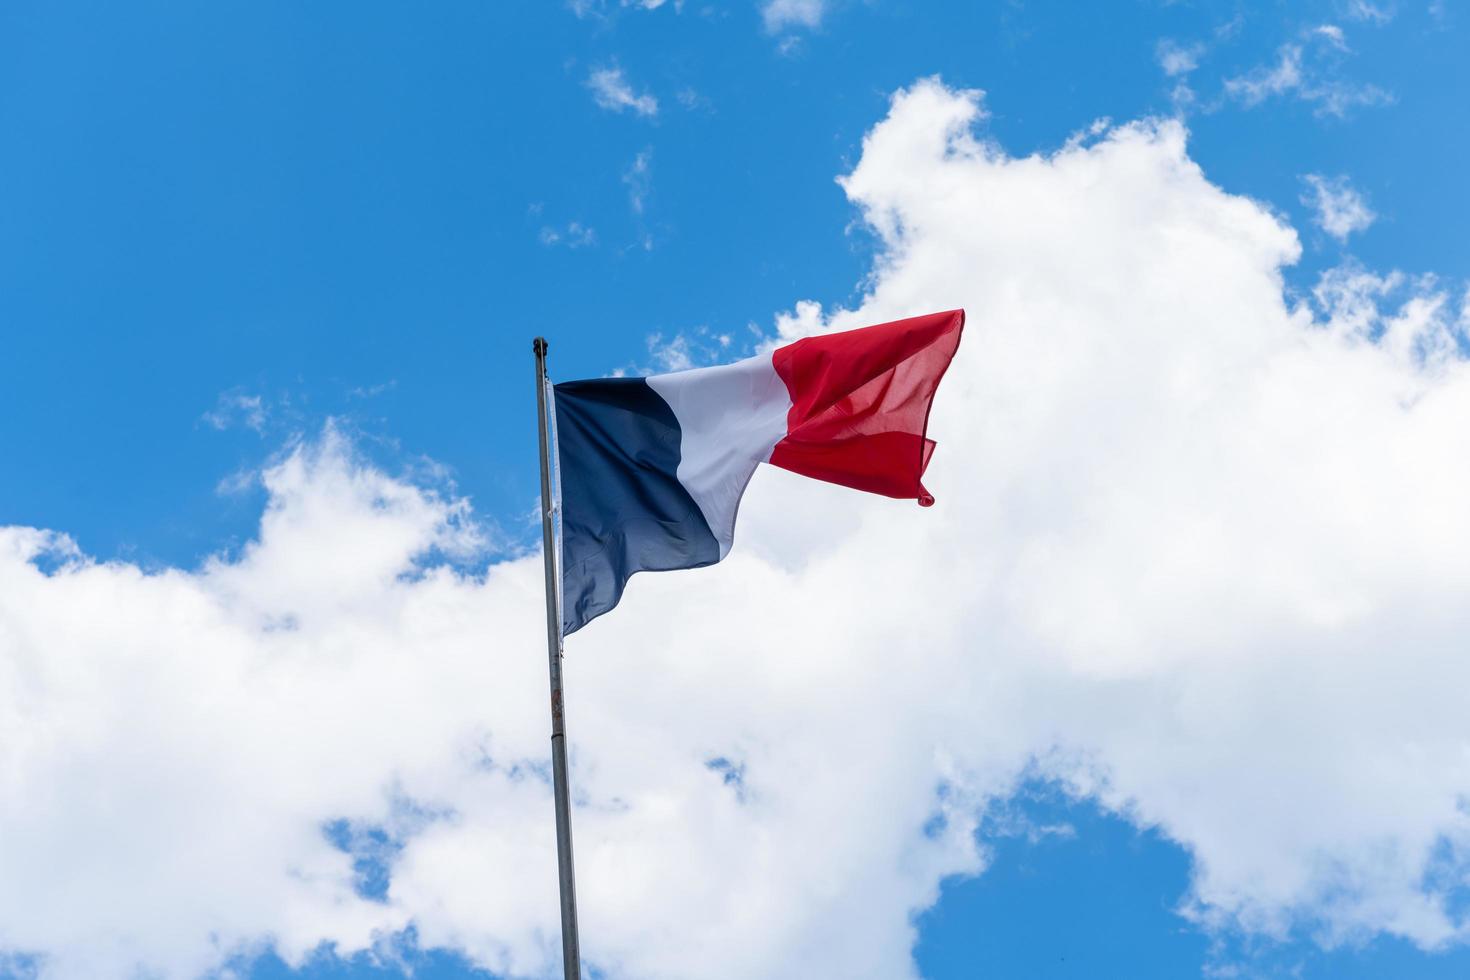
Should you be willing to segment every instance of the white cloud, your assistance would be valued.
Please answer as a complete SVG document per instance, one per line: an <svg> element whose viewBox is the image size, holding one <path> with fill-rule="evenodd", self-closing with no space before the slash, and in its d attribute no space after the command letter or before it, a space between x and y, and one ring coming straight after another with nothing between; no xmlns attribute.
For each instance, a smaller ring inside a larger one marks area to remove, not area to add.
<svg viewBox="0 0 1470 980"><path fill-rule="evenodd" d="M1248 106L1254 106L1273 96L1279 95L1297 88L1302 84L1302 51L1300 46L1287 44L1278 50L1278 62L1273 66L1260 66L1243 75L1227 80L1225 84L1227 93L1237 98Z"/></svg>
<svg viewBox="0 0 1470 980"><path fill-rule="evenodd" d="M1337 77L1328 71L1309 69L1304 60L1303 47L1298 44L1287 44L1280 47L1275 65L1258 66L1243 74L1226 80L1224 84L1225 94L1247 107L1254 107L1273 97L1289 95L1314 106L1314 113L1320 116L1344 117L1352 108L1388 105L1393 102L1393 95L1373 84L1356 84ZM1338 48L1333 35L1319 29L1310 36L1324 37L1330 46Z"/></svg>
<svg viewBox="0 0 1470 980"><path fill-rule="evenodd" d="M651 188L651 170L652 148L646 148L637 154L634 160L622 176L622 181L628 190L629 204L634 213L640 215L644 212L646 201Z"/></svg>
<svg viewBox="0 0 1470 980"><path fill-rule="evenodd" d="M676 98L680 105L689 110L708 110L712 108L713 104L712 100L691 87L683 87L676 92Z"/></svg>
<svg viewBox="0 0 1470 980"><path fill-rule="evenodd" d="M655 334L648 338L649 351L657 366L656 371L662 373L681 371L690 369L696 366L691 352L689 338L682 333L666 343L661 335Z"/></svg>
<svg viewBox="0 0 1470 980"><path fill-rule="evenodd" d="M656 116L659 108L657 99L649 92L638 93L629 83L620 67L613 66L593 70L588 77L587 86L592 92L596 103L602 108L617 112L632 110L635 114L647 117Z"/></svg>
<svg viewBox="0 0 1470 980"><path fill-rule="evenodd" d="M578 18L597 17L601 18L607 15L607 0L568 0L568 6ZM669 5L677 12L682 10L684 0L675 0L671 3L667 0L619 0L618 7L649 11L656 10Z"/></svg>
<svg viewBox="0 0 1470 980"><path fill-rule="evenodd" d="M1315 111L1318 115L1344 117L1353 108L1391 105L1394 101L1393 95L1380 87L1372 84L1355 84L1339 81L1333 81L1302 89L1302 97L1307 101L1316 103Z"/></svg>
<svg viewBox="0 0 1470 980"><path fill-rule="evenodd" d="M218 395L215 407L201 416L202 420L214 428L222 431L238 424L242 425L258 433L262 433L268 418L268 412L261 396L235 389Z"/></svg>
<svg viewBox="0 0 1470 980"><path fill-rule="evenodd" d="M798 27L811 29L819 26L826 11L826 0L764 0L761 9L763 20L767 31L774 33L794 27Z"/></svg>
<svg viewBox="0 0 1470 980"><path fill-rule="evenodd" d="M1158 42L1156 49L1156 57L1161 68L1168 77L1187 75L1195 70L1205 49L1201 43L1181 45L1170 39L1163 39Z"/></svg>
<svg viewBox="0 0 1470 980"><path fill-rule="evenodd" d="M1352 232L1366 230L1377 217L1360 193L1353 188L1345 176L1327 178L1317 174L1308 174L1303 179L1310 191L1301 199L1314 209L1314 220L1319 227L1340 241L1345 241Z"/></svg>
<svg viewBox="0 0 1470 980"><path fill-rule="evenodd" d="M1466 321L1437 283L1345 267L1324 278L1310 305L1284 300L1281 268L1299 256L1298 236L1262 205L1213 186L1190 157L1177 122L1126 125L1048 156L1013 157L973 134L981 96L926 81L898 94L842 185L883 241L868 293L853 311L800 303L777 323L784 337L962 305L968 333L934 410L933 509L861 495L764 468L746 495L736 552L712 569L637 578L617 611L571 639L567 665L584 951L610 978L909 978L914 912L934 903L942 877L984 869L977 815L1029 773L1054 778L1182 844L1196 862L1188 913L1205 922L1277 933L1299 923L1327 941L1388 932L1427 946L1464 939L1464 911L1450 900L1470 865L1466 634L1470 636L1469 369L1457 352ZM326 940L350 953L412 922L423 944L454 947L494 971L538 976L555 963L556 897L548 786L540 565L534 556L499 562L476 578L432 558L479 547L466 505L363 466L333 434L270 468L260 540L239 557L185 572L85 561L63 537L18 527L0 531L0 944L47 955L52 978L124 978L138 962L173 980L272 938L290 958ZM351 860L321 833L331 820L385 828L401 843L385 902L355 896ZM712 762L744 768L738 793Z"/></svg>
<svg viewBox="0 0 1470 980"><path fill-rule="evenodd" d="M680 371L716 364L730 359L731 337L727 334L716 333L707 326L701 326L681 332L669 339L660 333L654 333L645 338L649 361L642 365L629 364L625 368L623 374L642 375Z"/></svg>
<svg viewBox="0 0 1470 980"><path fill-rule="evenodd" d="M1311 33L1326 40L1330 45L1339 51L1346 52L1350 51L1344 32L1339 26L1331 24L1322 24L1313 29Z"/></svg>
<svg viewBox="0 0 1470 980"><path fill-rule="evenodd" d="M1371 3L1367 0L1349 0L1346 10L1347 16L1355 20L1364 21L1380 25L1386 24L1393 19L1395 12L1392 5Z"/></svg>
<svg viewBox="0 0 1470 980"><path fill-rule="evenodd" d="M569 222L563 229L548 225L542 227L538 235L538 240L544 245L549 247L561 244L573 249L582 248L597 244L597 237L595 229L575 220Z"/></svg>

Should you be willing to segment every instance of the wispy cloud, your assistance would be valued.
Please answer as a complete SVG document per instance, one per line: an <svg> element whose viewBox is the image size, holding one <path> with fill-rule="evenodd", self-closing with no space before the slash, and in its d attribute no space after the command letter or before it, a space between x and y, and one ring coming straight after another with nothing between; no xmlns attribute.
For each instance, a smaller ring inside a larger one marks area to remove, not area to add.
<svg viewBox="0 0 1470 980"><path fill-rule="evenodd" d="M217 430L223 430L240 425L259 433L263 433L268 417L268 411L261 396L238 389L233 389L218 396L215 406L200 417L204 422Z"/></svg>
<svg viewBox="0 0 1470 980"><path fill-rule="evenodd" d="M1347 44L1345 33L1340 26L1332 24L1323 24L1313 29L1311 33L1327 41L1331 46L1344 53L1350 50Z"/></svg>
<svg viewBox="0 0 1470 980"><path fill-rule="evenodd" d="M621 178L628 191L629 203L634 213L641 215L644 211L647 198L651 188L651 171L652 149L646 148L637 154L633 162L623 174Z"/></svg>
<svg viewBox="0 0 1470 980"><path fill-rule="evenodd" d="M1156 47L1156 58L1161 68L1168 77L1175 77L1186 75L1195 70L1205 49L1204 45L1200 43L1182 45L1168 38L1159 41Z"/></svg>
<svg viewBox="0 0 1470 980"><path fill-rule="evenodd" d="M377 397L396 388L397 384L397 379L391 379L387 381L375 384L355 386L348 391L347 395L349 399L369 399Z"/></svg>
<svg viewBox="0 0 1470 980"><path fill-rule="evenodd" d="M1224 82L1225 94L1247 107L1253 107L1275 97L1291 97L1313 105L1315 115L1343 117L1353 108L1387 105L1393 103L1393 95L1377 85L1356 83L1337 77L1332 63L1325 65L1311 63L1306 59L1303 44L1289 43L1279 47L1275 64L1262 65ZM1320 35L1335 49L1345 45L1337 34Z"/></svg>
<svg viewBox="0 0 1470 980"><path fill-rule="evenodd" d="M578 18L603 17L609 13L609 0L569 0L567 5ZM615 7L649 11L669 6L677 11L682 10L684 0L618 0Z"/></svg>
<svg viewBox="0 0 1470 980"><path fill-rule="evenodd" d="M574 249L582 248L596 244L597 238L595 229L575 220L560 228L548 225L542 227L538 235L539 241L544 245L549 247L559 245Z"/></svg>
<svg viewBox="0 0 1470 980"><path fill-rule="evenodd" d="M1313 208L1315 223L1330 235L1344 242L1350 234L1367 229L1377 217L1361 193L1351 186L1346 175L1329 178L1316 174L1308 174L1303 179L1308 188L1301 201Z"/></svg>
<svg viewBox="0 0 1470 980"><path fill-rule="evenodd" d="M826 12L826 0L765 0L761 9L762 17L767 31L774 33L795 27L799 27L811 29L819 26Z"/></svg>
<svg viewBox="0 0 1470 980"><path fill-rule="evenodd" d="M630 110L640 116L653 117L658 113L659 103L651 93L635 91L620 66L611 66L595 69L591 72L586 83L593 94L594 100L600 107L616 112Z"/></svg>
<svg viewBox="0 0 1470 980"><path fill-rule="evenodd" d="M1254 106L1269 98L1300 88L1302 81L1302 50L1299 45L1289 44L1279 49L1277 63L1271 66L1259 66L1244 74L1227 80L1225 84L1226 92L1247 106Z"/></svg>
<svg viewBox="0 0 1470 980"><path fill-rule="evenodd" d="M1373 3L1368 0L1350 0L1346 9L1346 14L1350 19L1381 25L1386 24L1394 18L1396 11L1392 4Z"/></svg>
<svg viewBox="0 0 1470 980"><path fill-rule="evenodd" d="M712 108L712 100L691 86L686 86L676 91L676 98L680 105L689 110L708 109Z"/></svg>
<svg viewBox="0 0 1470 980"><path fill-rule="evenodd" d="M716 332L704 325L689 331L682 331L667 340L661 332L650 335L645 339L651 365L630 369L635 373L663 373L681 371L730 360L734 341L730 334Z"/></svg>

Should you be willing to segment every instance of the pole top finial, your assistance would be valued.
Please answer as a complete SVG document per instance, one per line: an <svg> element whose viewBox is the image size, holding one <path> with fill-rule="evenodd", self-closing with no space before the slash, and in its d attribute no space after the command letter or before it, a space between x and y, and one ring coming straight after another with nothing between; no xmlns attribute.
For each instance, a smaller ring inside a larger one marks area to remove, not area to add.
<svg viewBox="0 0 1470 980"><path fill-rule="evenodd" d="M544 337L536 337L533 342L533 350L536 354L545 355L549 346Z"/></svg>

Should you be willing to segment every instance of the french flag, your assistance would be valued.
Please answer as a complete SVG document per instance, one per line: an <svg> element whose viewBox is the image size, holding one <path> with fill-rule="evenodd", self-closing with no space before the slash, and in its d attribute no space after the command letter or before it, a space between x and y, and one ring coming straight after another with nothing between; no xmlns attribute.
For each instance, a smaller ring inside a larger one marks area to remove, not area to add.
<svg viewBox="0 0 1470 980"><path fill-rule="evenodd" d="M816 479L929 506L934 500L920 483L935 445L926 435L933 394L958 347L965 319L961 309L805 339L736 363L643 378L612 378L565 382L554 385L554 415L561 490L562 629L568 635L616 605L633 573L701 567L720 561L731 549L740 497L762 461Z"/></svg>

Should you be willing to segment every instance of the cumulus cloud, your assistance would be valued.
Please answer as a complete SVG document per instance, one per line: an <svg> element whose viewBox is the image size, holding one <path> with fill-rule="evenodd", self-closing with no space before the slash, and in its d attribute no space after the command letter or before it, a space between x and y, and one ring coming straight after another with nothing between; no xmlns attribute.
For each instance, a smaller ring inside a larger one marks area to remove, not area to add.
<svg viewBox="0 0 1470 980"><path fill-rule="evenodd" d="M1377 217L1360 192L1353 188L1345 176L1330 178L1310 173L1303 178L1308 190L1301 200L1314 209L1314 220L1322 229L1340 241L1345 241L1351 233L1367 229Z"/></svg>
<svg viewBox="0 0 1470 980"><path fill-rule="evenodd" d="M657 115L659 107L657 99L649 92L636 92L620 67L613 66L595 69L591 72L586 83L591 92L597 105L614 112L629 110L640 116L652 117Z"/></svg>
<svg viewBox="0 0 1470 980"><path fill-rule="evenodd" d="M1435 281L1340 268L1303 301L1284 299L1282 269L1300 255L1297 235L1266 207L1213 185L1190 158L1177 121L1119 125L1047 156L1012 157L977 133L982 96L926 80L898 93L841 185L882 242L868 292L851 311L801 302L775 326L781 339L962 305L968 333L934 409L933 509L861 495L763 467L746 495L735 552L717 567L635 579L620 609L572 639L566 668L585 952L608 977L912 977L913 914L934 902L943 877L984 871L979 815L1030 776L1052 779L1187 847L1195 870L1183 912L1208 926L1278 933L1303 924L1326 942L1387 931L1426 946L1462 940L1470 826L1469 688L1470 372L1461 356L1466 316ZM412 923L422 945L452 947L502 974L545 975L557 954L539 560L531 554L473 573L444 557L476 554L476 528L465 502L372 469L331 433L271 466L259 539L237 558L157 572L89 560L58 534L23 528L0 531L0 948L38 955L51 978L126 977L138 963L171 980L272 941L290 958L325 942L344 952L372 947ZM367 891L353 875L353 841L391 839L387 888Z"/></svg>

